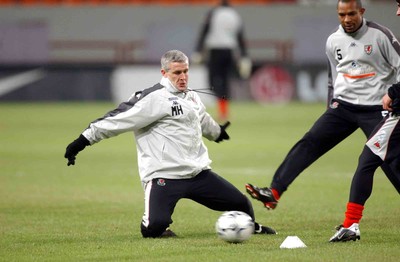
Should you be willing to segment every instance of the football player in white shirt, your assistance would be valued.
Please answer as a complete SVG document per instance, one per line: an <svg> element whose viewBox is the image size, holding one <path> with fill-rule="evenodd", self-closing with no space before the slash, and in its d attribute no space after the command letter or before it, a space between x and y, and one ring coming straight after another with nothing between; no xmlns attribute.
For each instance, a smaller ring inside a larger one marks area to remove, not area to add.
<svg viewBox="0 0 400 262"><path fill-rule="evenodd" d="M302 172L319 158L349 136L359 128L368 138L374 129L388 112L382 108L382 98L387 92L389 87L400 80L400 46L398 41L389 29L374 22L366 20L363 16L365 11L360 0L337 0L337 12L340 25L328 38L326 44L326 53L329 61L328 102L328 108L305 135L294 145L274 174L270 187L261 188L250 184L246 184L246 190L254 198L262 202L267 209L275 209L279 199L289 186ZM389 179L400 194L400 176L394 172L396 168L383 163L382 168ZM355 206L360 213L360 206Z"/></svg>
<svg viewBox="0 0 400 262"><path fill-rule="evenodd" d="M382 99L383 108L391 112L381 122L372 133L367 142L359 158L359 163L352 181L349 200L345 214L345 218L342 225L338 226L335 234L330 238L330 242L342 242L360 239L360 233L359 224L362 217L365 204L368 199L371 195L373 186L373 179L376 169L384 163L390 163L394 161L399 161L400 155L400 82L390 87L387 94ZM397 16L400 16L400 0L396 0L397 4ZM397 166L397 175L400 168L400 166Z"/></svg>

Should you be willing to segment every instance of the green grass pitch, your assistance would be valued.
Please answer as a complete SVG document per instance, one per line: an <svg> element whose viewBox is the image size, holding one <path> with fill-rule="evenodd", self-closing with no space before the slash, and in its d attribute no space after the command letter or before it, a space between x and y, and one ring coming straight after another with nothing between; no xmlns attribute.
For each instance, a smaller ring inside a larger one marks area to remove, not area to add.
<svg viewBox="0 0 400 262"><path fill-rule="evenodd" d="M361 224L361 241L346 243L327 243L334 232L334 227L342 222L348 197L350 182L365 139L360 130L322 157L295 180L283 196L276 210L268 211L258 202L252 199L257 219L261 223L275 228L280 234L273 236L254 235L244 244L228 244L217 238L214 229L215 223L221 212L213 211L188 200L179 201L174 214L171 229L180 236L175 239L142 239L140 232L140 223L143 210L143 193L137 172L135 143L132 134L127 133L87 148L78 155L76 165L68 168L63 157L66 145L76 138L90 122L114 107L112 103L1 103L0 111L0 261L353 261L398 261L400 254L400 197L380 169L376 174L373 193L367 204ZM206 141L213 163L213 170L226 178L245 193L244 184L249 182L262 186L269 185L275 170L294 143L305 133L324 110L325 105L292 103L283 105L263 105L236 102L231 105L231 125L228 130L232 140L218 144ZM279 249L280 245L287 236L298 236L308 247L299 249ZM215 116L215 108L210 107L209 112Z"/></svg>

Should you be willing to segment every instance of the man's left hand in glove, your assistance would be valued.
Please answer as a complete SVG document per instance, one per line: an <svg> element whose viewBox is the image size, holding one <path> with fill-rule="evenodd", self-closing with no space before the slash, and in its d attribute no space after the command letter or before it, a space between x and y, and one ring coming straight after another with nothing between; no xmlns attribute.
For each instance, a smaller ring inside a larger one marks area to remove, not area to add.
<svg viewBox="0 0 400 262"><path fill-rule="evenodd" d="M229 140L230 138L226 131L227 127L231 124L230 123L228 120L224 125L220 125L221 131L220 135L219 136L219 137L214 141L218 143L224 140Z"/></svg>

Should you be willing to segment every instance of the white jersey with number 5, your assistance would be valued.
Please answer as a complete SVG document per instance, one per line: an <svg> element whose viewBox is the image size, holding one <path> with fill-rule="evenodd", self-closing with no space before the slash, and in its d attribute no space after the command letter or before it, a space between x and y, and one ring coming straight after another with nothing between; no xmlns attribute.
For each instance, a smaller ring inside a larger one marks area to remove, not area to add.
<svg viewBox="0 0 400 262"><path fill-rule="evenodd" d="M376 23L364 19L360 29L353 33L346 33L340 24L338 29L328 37L326 44L326 53L329 60L330 69L328 86L329 90L328 104L332 98L339 99L352 104L364 106L381 105L381 99L386 93L391 84L400 81L400 46L398 41L389 29Z"/></svg>

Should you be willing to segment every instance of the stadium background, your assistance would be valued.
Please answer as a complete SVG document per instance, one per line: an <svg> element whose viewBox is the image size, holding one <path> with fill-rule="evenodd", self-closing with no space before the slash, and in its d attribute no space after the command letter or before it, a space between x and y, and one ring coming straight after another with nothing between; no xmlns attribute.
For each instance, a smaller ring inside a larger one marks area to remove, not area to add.
<svg viewBox="0 0 400 262"><path fill-rule="evenodd" d="M218 240L214 230L215 222L220 214L186 199L181 201L174 213L172 229L179 235L178 239L142 239L139 226L143 213L143 190L138 177L135 144L131 134L115 137L80 153L77 164L68 168L64 156L66 147L88 123L110 109L119 95L126 99L113 83L122 89L141 88L149 81L153 84L160 77L158 61L151 61L149 47L160 43L160 49L152 49L156 57L169 48L181 48L190 54L197 30L210 4L180 4L170 1L166 4L114 4L96 5L91 1L77 3L43 0L39 6L36 2L0 0L0 245L0 261L153 261L174 262L223 261L238 262L249 261L249 257L265 261L398 261L400 237L400 200L396 191L380 170L374 177L374 189L362 222L362 240L346 244L333 245L327 241L342 218L357 160L365 142L364 133L358 131L322 157L302 174L286 193L275 212L267 211L257 200L252 200L258 222L274 227L280 234L271 237L255 235L245 245L231 245ZM271 76L281 80L281 74L292 78L291 104L233 102L229 142L220 144L205 140L213 161L213 169L244 191L244 183L263 185L269 182L276 168L293 145L303 135L326 108L324 102L304 103L317 98L315 90L326 90L326 66L323 52L324 38L337 23L333 0L308 5L299 0L298 3L265 1L237 6L245 20L251 56L255 63L253 78L261 67L266 66L266 84L271 85ZM398 17L394 14L394 1L370 1L366 5L367 17L386 25L399 37ZM286 237L295 235L305 242L308 248L285 250L279 248ZM253 99L248 82L235 80L236 99ZM167 41L157 28L175 29L179 33L185 32L184 41ZM204 68L195 66L191 71L191 84L204 79ZM300 59L298 49L309 44L309 59ZM281 58L281 43L288 43L289 58ZM127 50L133 42L138 46L132 51L120 56L115 50ZM215 107L208 107L210 113L216 115ZM157 36L157 41L147 42Z"/></svg>
<svg viewBox="0 0 400 262"><path fill-rule="evenodd" d="M180 49L190 55L193 51L199 28L207 12L217 1L196 0L190 1L86 0L0 0L0 101L111 101L120 102L128 97L132 92L153 85L159 77L159 58L168 49ZM258 100L265 103L299 100L303 102L325 101L327 75L324 48L326 38L337 25L335 1L331 0L255 0L251 1L233 0L234 5L243 17L250 55L254 63L252 76L248 81L232 80L233 100ZM393 9L393 1L370 1L364 1L367 10L365 15L367 19L376 21L388 27L399 37L400 31ZM206 87L206 74L203 66L191 66L191 89ZM212 97L202 97L207 102L212 101Z"/></svg>

